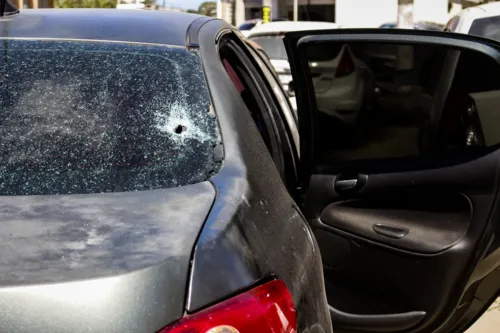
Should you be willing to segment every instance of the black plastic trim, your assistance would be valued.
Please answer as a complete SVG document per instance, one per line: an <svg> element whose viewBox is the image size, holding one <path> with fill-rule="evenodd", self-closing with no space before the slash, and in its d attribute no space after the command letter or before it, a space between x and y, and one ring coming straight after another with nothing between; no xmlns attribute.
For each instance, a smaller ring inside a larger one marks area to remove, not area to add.
<svg viewBox="0 0 500 333"><path fill-rule="evenodd" d="M207 17L200 17L191 23L187 30L186 42L186 46L189 48L198 48L199 46L199 41L198 39L199 31L204 24L214 19Z"/></svg>
<svg viewBox="0 0 500 333"><path fill-rule="evenodd" d="M351 330L360 330L366 332L400 332L411 328L417 325L422 321L426 314L424 311L416 311L394 314L372 315L364 315L347 313L339 310L329 305L330 314L336 329L340 329L345 328Z"/></svg>

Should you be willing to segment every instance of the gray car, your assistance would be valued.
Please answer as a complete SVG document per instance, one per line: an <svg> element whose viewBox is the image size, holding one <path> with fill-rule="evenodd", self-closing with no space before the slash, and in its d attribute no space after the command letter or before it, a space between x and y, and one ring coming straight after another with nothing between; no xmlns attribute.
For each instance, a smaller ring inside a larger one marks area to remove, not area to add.
<svg viewBox="0 0 500 333"><path fill-rule="evenodd" d="M500 45L471 36L453 36L429 31L341 30L286 32L284 40L297 93L298 117L294 114L269 60L233 27L224 21L196 15L140 10L17 10L9 5L0 25L0 333L330 333L334 332L459 333L473 323L498 294L500 283L498 186L500 151L494 137L480 125L485 115L495 122L495 104L475 105L466 95L494 87L500 75ZM357 131L360 141L343 140L345 132L329 128L337 124L321 120L309 65L335 57L335 50L344 44L361 54L369 41L423 48L422 59L406 72L402 84L433 90L450 49L460 55L451 84L458 97L444 103L444 119L436 104L415 103L417 115L397 106L363 122L368 131ZM423 110L435 116L426 133L428 152L418 152L418 128ZM439 120L452 119L443 125Z"/></svg>

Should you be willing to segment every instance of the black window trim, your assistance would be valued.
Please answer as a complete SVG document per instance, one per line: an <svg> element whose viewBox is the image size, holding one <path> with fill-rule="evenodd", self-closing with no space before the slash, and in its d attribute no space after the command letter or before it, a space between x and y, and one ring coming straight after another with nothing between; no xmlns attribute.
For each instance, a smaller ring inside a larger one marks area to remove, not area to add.
<svg viewBox="0 0 500 333"><path fill-rule="evenodd" d="M265 89L261 88L266 86L262 79L256 71L258 67L250 60L252 56L248 54L248 50L245 50L243 45L237 42L237 38L231 32L221 35L218 44L218 49L219 55L222 48L227 48L236 56L237 56L249 77L253 86L257 92L259 98L265 106L265 110L260 110L262 116L264 120L266 128L270 136L270 141L271 147L267 147L273 159L278 170L283 177L284 174L284 162L282 144L274 117L272 115L272 107L269 101L273 96L266 96Z"/></svg>
<svg viewBox="0 0 500 333"><path fill-rule="evenodd" d="M298 126L297 119L286 93L281 85L278 77L272 66L266 58L265 60L265 54L259 53L252 45L246 45L253 57L258 57L261 63L255 60L256 64L256 69L261 78L266 78L264 83L274 102L275 108L271 108L271 112L277 125L282 144L282 149L286 162L285 167L286 181L289 186L290 190L295 190L298 183L297 167L300 159L300 141L296 142L291 132L295 130L298 137ZM267 79L267 75L262 71L266 70L273 79L285 100L293 122L295 126L294 130L290 127L281 107L281 105L273 89ZM266 68L261 68L263 66Z"/></svg>
<svg viewBox="0 0 500 333"><path fill-rule="evenodd" d="M275 93L267 80L260 63L255 59L250 49L254 50L276 81L282 93L285 98L297 126L297 134L298 132L298 124L286 94L282 88L271 64L262 59L262 55L247 43L241 39L231 30L220 31L217 39L218 47L220 54L220 48L228 43L234 46L238 51L238 58L246 69L248 71L250 67L251 78L258 91L260 100L263 100L266 107L265 116L270 122L268 131L274 136L277 145L273 151L269 151L281 176L291 195L295 197L298 186L298 179L299 151L297 146L292 140L291 130L282 113L281 106Z"/></svg>

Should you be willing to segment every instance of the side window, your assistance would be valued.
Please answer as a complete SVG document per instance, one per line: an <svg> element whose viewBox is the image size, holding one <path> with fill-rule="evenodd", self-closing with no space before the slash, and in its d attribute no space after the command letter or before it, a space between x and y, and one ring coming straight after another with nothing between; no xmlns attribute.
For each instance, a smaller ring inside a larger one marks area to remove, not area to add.
<svg viewBox="0 0 500 333"><path fill-rule="evenodd" d="M377 43L359 43L341 44L337 42L310 44L305 52L314 91L316 127L315 131L314 158L317 165L355 163L360 161L429 156L433 158L456 153L468 152L500 144L500 134L496 129L500 124L500 114L497 109L500 102L500 74L499 67L495 60L475 51L452 49L446 47L425 45L401 45Z"/></svg>
<svg viewBox="0 0 500 333"><path fill-rule="evenodd" d="M294 172L290 170L290 165L293 165L294 156L289 156L295 154L295 148L291 148L292 142L289 138L287 130L282 118L282 106L275 91L272 87L272 81L269 81L270 77L263 74L261 65L262 61L257 54L231 35L227 35L221 39L219 52L223 65L236 88L251 114L273 159L275 164L283 179L290 186L289 190L293 188Z"/></svg>

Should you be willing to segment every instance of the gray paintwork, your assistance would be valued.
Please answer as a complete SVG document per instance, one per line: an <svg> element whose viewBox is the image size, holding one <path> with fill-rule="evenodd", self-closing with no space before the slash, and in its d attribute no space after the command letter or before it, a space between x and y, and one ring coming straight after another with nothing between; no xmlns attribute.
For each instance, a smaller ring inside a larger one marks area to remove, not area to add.
<svg viewBox="0 0 500 333"><path fill-rule="evenodd" d="M215 198L215 191L209 181L183 187L161 190L84 195L24 196L0 196L0 309L0 327L2 332L155 332L182 315L191 253L197 237ZM50 284L63 281L68 283Z"/></svg>
<svg viewBox="0 0 500 333"><path fill-rule="evenodd" d="M0 196L0 332L33 333L81 333L85 332L150 333L158 331L183 315L192 250L216 196L214 186L208 181L192 185L161 190L78 195L19 196ZM25 38L74 39L164 44L185 47L188 27L200 16L184 14L148 11L104 10L85 9L73 10L52 10L21 10L21 14L0 19L0 38Z"/></svg>
<svg viewBox="0 0 500 333"><path fill-rule="evenodd" d="M186 46L186 36L189 25L202 16L191 14L157 11L139 10L93 9L50 9L26 10L22 9L20 14L0 19L0 38L53 38L103 40L162 44Z"/></svg>

